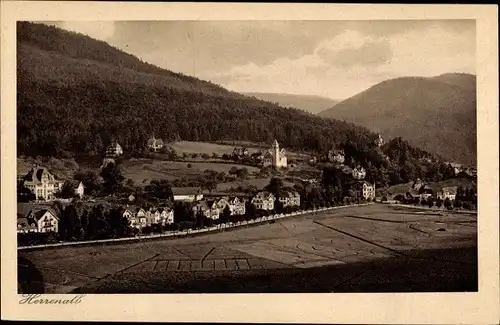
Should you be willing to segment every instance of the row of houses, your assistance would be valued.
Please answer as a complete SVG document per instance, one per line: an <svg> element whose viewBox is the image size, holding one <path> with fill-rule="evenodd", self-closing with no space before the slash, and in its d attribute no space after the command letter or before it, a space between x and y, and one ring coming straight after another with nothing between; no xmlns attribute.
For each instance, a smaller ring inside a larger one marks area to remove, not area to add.
<svg viewBox="0 0 500 325"><path fill-rule="evenodd" d="M149 208L135 207L130 207L128 206L122 210L122 215L129 220L131 227L142 228L154 224L158 224L163 226L175 223L174 222L174 212L171 208L165 207L156 208L154 207Z"/></svg>
<svg viewBox="0 0 500 325"><path fill-rule="evenodd" d="M406 194L406 198L416 198L423 199L434 198L442 200L455 200L456 198L458 187L456 186L441 187L441 189L435 193L433 189L419 179L416 179L410 186Z"/></svg>

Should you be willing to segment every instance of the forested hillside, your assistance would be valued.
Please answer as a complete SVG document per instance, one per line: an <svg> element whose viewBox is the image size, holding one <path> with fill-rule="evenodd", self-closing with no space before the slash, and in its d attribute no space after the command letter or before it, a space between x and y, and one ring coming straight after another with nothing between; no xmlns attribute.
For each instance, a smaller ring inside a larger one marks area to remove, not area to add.
<svg viewBox="0 0 500 325"><path fill-rule="evenodd" d="M112 138L116 139L123 147L127 155L139 155L145 150L147 140L153 135L168 140L214 141L219 140L238 140L270 143L275 137L286 149L306 149L325 154L333 145L343 147L350 162L359 163L370 170L370 180L383 184L389 182L393 184L416 177L441 177L446 167L425 151L414 148L402 139L395 139L379 149L374 144L376 134L354 124L332 119L327 119L296 109L288 108L228 91L211 83L158 68L101 42L79 34L40 24L21 22L18 26L18 40L17 145L18 155L65 157L99 156Z"/></svg>
<svg viewBox="0 0 500 325"><path fill-rule="evenodd" d="M123 145L125 152L136 153L143 149L148 138L153 134L167 140L178 139L199 141L226 140L271 141L275 137L284 147L299 148L324 149L333 143L341 143L349 139L366 146L374 140L374 135L365 128L334 120L326 120L295 109L290 109L228 91L211 83L178 74L152 66L103 42L94 40L86 36L45 25L22 22L18 24L18 154L59 156L79 154L94 155L101 154L104 146L114 137Z"/></svg>
<svg viewBox="0 0 500 325"><path fill-rule="evenodd" d="M386 80L350 98L319 114L321 116L344 120L366 127L373 131L380 132L383 136L388 138L403 137L413 145L439 155L450 161L468 164L476 164L476 79L475 75L450 73L431 78L423 78L409 77Z"/></svg>

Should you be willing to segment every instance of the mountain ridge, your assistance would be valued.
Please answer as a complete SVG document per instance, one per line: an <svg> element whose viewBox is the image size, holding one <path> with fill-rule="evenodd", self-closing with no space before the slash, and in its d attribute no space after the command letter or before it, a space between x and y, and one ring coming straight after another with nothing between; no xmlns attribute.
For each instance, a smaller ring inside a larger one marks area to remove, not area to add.
<svg viewBox="0 0 500 325"><path fill-rule="evenodd" d="M316 114L322 111L335 105L340 102L340 100L332 99L328 97L316 95L311 95L280 93L273 93L251 92L243 92L242 95L253 97L270 102L275 103L281 106L286 107L292 107L300 109L311 113Z"/></svg>
<svg viewBox="0 0 500 325"><path fill-rule="evenodd" d="M432 78L420 77L402 77L383 81L356 95L349 98L318 114L323 117L331 117L364 126L375 132L380 132L383 137L392 138L402 136L413 145L443 157L448 160L469 164L476 164L476 76L468 74L447 73Z"/></svg>

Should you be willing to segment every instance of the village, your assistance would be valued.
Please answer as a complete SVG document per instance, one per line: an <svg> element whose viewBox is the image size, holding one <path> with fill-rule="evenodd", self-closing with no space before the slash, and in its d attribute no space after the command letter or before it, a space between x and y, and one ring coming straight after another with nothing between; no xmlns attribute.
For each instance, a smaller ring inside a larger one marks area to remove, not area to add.
<svg viewBox="0 0 500 325"><path fill-rule="evenodd" d="M261 189L255 189L249 194L231 190L222 194L204 190L199 186L170 186L162 183L168 194L154 198L156 204L138 202L133 193L112 205L113 213L118 214L130 230L129 236L146 233L208 227L216 224L229 223L276 214L295 212L313 207L325 207L335 205L329 202L315 201L315 196L305 194L302 186L285 186L282 179L285 171L294 167L288 162L286 149L280 148L278 141L274 140L270 147L250 154L246 147L235 147L229 158L236 160L251 159L263 169L270 169L275 172L268 185ZM28 173L18 175L18 201L17 230L18 234L33 233L55 234L61 232L61 218L67 218L64 207L82 204L90 208L110 202L115 195L97 198L87 193L85 183L81 181L59 179L43 166L34 166ZM417 204L450 208L455 201L459 189L455 186L442 188L438 191L434 191L420 179L416 179L406 191L399 193L378 192L374 184L366 181L366 169L358 165L353 168L345 164L345 152L341 149L333 148L323 157L309 157L306 164L313 165L320 160L325 161L347 175L350 197L344 197L342 204L356 203L373 201L414 204L418 200ZM122 146L116 142L112 142L106 149L100 169L113 168L124 154ZM164 148L164 141L153 136L147 143L148 149L155 154ZM300 182L311 189L321 187L321 178L300 178ZM473 195L477 201L476 193L468 192L458 194L465 196ZM379 136L375 144L380 147L383 143L383 139ZM457 174L464 171L455 166Z"/></svg>

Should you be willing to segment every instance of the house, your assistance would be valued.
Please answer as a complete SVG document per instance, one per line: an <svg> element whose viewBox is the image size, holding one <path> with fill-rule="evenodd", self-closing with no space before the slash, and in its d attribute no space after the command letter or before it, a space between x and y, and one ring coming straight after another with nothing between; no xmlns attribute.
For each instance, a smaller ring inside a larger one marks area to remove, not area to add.
<svg viewBox="0 0 500 325"><path fill-rule="evenodd" d="M136 210L135 217L137 221L138 227L142 228L143 227L147 226L148 222L148 215L145 209L143 208L137 208Z"/></svg>
<svg viewBox="0 0 500 325"><path fill-rule="evenodd" d="M75 182L77 183L73 183L73 185L77 184L74 188L75 195L79 197L81 199L84 195L84 188L85 188L82 182Z"/></svg>
<svg viewBox="0 0 500 325"><path fill-rule="evenodd" d="M173 198L174 201L178 201L193 202L201 200L203 197L203 195L200 187L172 187L171 190L172 190Z"/></svg>
<svg viewBox="0 0 500 325"><path fill-rule="evenodd" d="M252 198L251 203L255 205L256 209L267 210L274 210L274 207L275 197L272 193L265 191L263 191L258 193Z"/></svg>
<svg viewBox="0 0 500 325"><path fill-rule="evenodd" d="M107 147L105 152L105 156L110 158L114 157L118 157L122 155L123 153L123 149L120 144L115 141L112 141L108 147Z"/></svg>
<svg viewBox="0 0 500 325"><path fill-rule="evenodd" d="M22 214L18 213L17 216L17 232L20 233L38 232L38 228L36 222L32 218L29 220Z"/></svg>
<svg viewBox="0 0 500 325"><path fill-rule="evenodd" d="M150 209L146 211L147 221L147 225L158 224L162 223L161 222L161 214L158 208L150 208Z"/></svg>
<svg viewBox="0 0 500 325"><path fill-rule="evenodd" d="M356 195L356 197L361 198L367 200L373 200L374 197L375 199L375 185L374 183L372 184L366 181L358 181L353 184L352 188L354 191Z"/></svg>
<svg viewBox="0 0 500 325"><path fill-rule="evenodd" d="M263 157L263 167L266 167L271 166L277 168L286 168L287 166L287 160L286 153L285 149L280 149L277 140L274 140L272 147L268 150L264 152Z"/></svg>
<svg viewBox="0 0 500 325"><path fill-rule="evenodd" d="M225 211L223 210L227 207L230 209L231 213L232 216L233 212L231 208L231 206L229 202L229 198L225 197L222 197L214 201L216 201L217 208L221 211Z"/></svg>
<svg viewBox="0 0 500 325"><path fill-rule="evenodd" d="M365 178L366 176L366 171L363 167L359 166L352 170L352 177L357 180L361 180Z"/></svg>
<svg viewBox="0 0 500 325"><path fill-rule="evenodd" d="M439 191L437 193L437 198L443 200L443 201L447 199L451 200L455 200L456 195L458 186L454 186L452 187L444 187Z"/></svg>
<svg viewBox="0 0 500 325"><path fill-rule="evenodd" d="M58 228L59 218L57 214L54 210L50 209L42 209L35 212L32 211L27 217L28 221L33 220L35 223L37 228L37 232L43 233L50 232L58 232Z"/></svg>
<svg viewBox="0 0 500 325"><path fill-rule="evenodd" d="M229 199L229 203L232 214L233 215L245 215L246 210L245 203L245 199L243 198L236 197L232 197L230 198Z"/></svg>
<svg viewBox="0 0 500 325"><path fill-rule="evenodd" d="M344 150L340 150L332 149L328 151L328 153L327 158L330 162L338 164L343 164L345 161L345 155Z"/></svg>
<svg viewBox="0 0 500 325"><path fill-rule="evenodd" d="M126 209L122 209L122 216L128 220L129 220L131 228L132 227L139 228L139 222L134 213L128 208L124 208Z"/></svg>
<svg viewBox="0 0 500 325"><path fill-rule="evenodd" d="M148 140L147 145L150 150L156 152L163 148L164 144L163 140L155 138L153 134L153 137Z"/></svg>
<svg viewBox="0 0 500 325"><path fill-rule="evenodd" d="M28 189L35 195L37 200L51 200L55 198L55 193L59 191L62 186L62 182L57 180L47 169L43 167L35 166L23 177L23 182L24 186Z"/></svg>
<svg viewBox="0 0 500 325"><path fill-rule="evenodd" d="M288 191L281 194L278 199L281 203L283 207L294 206L300 206L300 195L296 192L294 192Z"/></svg>
<svg viewBox="0 0 500 325"><path fill-rule="evenodd" d="M160 213L160 218L161 222L159 222L163 225L167 224L167 225L175 223L174 222L174 212L172 209L165 207L159 209Z"/></svg>
<svg viewBox="0 0 500 325"><path fill-rule="evenodd" d="M193 212L195 216L196 217L200 212L206 217L210 219L216 220L219 219L219 215L221 212L217 205L217 200L202 200L197 203L197 204L193 206Z"/></svg>

